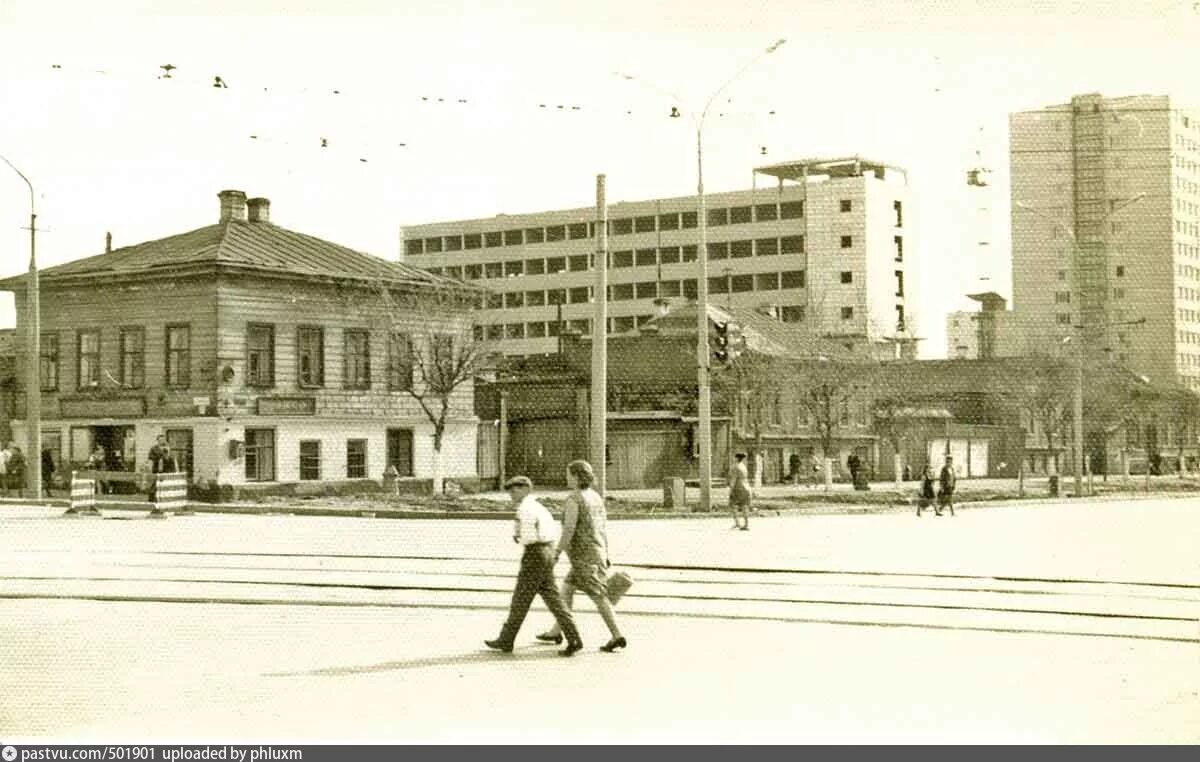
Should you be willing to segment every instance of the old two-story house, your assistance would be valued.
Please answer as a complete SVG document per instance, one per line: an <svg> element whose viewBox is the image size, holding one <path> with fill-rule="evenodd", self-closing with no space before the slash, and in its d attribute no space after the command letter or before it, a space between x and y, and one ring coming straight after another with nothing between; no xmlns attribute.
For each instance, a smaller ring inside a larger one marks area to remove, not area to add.
<svg viewBox="0 0 1200 762"><path fill-rule="evenodd" d="M448 479L475 479L476 422L471 381L454 390L439 463L435 464L431 423L409 391L421 379L414 371L415 354L430 342L470 341L471 308L480 295L461 282L356 251L273 224L268 199L247 199L242 191L222 191L217 224L49 268L40 273L40 369L43 440L61 464L80 465L98 444L106 450L108 469L141 469L157 436L163 433L198 487L264 490L300 483L379 481L393 465L401 478L432 480L437 465ZM24 327L15 335L18 391L13 435L24 442ZM17 315L25 316L25 276L0 281L0 288L15 293Z"/></svg>

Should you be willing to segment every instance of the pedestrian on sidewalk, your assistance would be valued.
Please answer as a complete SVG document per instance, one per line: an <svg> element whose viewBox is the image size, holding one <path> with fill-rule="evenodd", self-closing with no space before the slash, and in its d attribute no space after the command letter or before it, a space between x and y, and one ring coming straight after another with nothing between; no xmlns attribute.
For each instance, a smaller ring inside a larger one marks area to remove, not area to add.
<svg viewBox="0 0 1200 762"><path fill-rule="evenodd" d="M920 478L920 486L917 501L917 516L920 517L923 509L931 507L935 503L936 496L933 473L930 465L926 464L923 468Z"/></svg>
<svg viewBox="0 0 1200 762"><path fill-rule="evenodd" d="M0 489L3 489L5 497L8 495L8 464L15 443L8 441L0 452Z"/></svg>
<svg viewBox="0 0 1200 762"><path fill-rule="evenodd" d="M738 451L735 455L735 463L730 471L729 480L730 487L729 502L735 522L733 528L745 531L749 529L749 512L752 499L752 492L750 487L748 470L745 464L746 453Z"/></svg>
<svg viewBox="0 0 1200 762"><path fill-rule="evenodd" d="M55 462L51 446L47 445L43 447L41 454L41 468L44 492L47 497L52 496L53 474L55 470Z"/></svg>
<svg viewBox="0 0 1200 762"><path fill-rule="evenodd" d="M151 478L147 496L150 503L156 501L156 487L159 474L178 472L178 464L169 446L165 434L160 433L156 439L156 443L151 448L148 454L148 458L150 465Z"/></svg>
<svg viewBox="0 0 1200 762"><path fill-rule="evenodd" d="M618 626L612 605L608 598L608 569L611 565L608 553L606 529L606 509L603 497L594 489L595 475L590 463L577 459L568 465L568 479L574 489L564 504L563 530L557 554L566 553L570 562L570 569L562 584L561 597L566 609L572 610L575 589L585 593L594 603L610 632L610 640L599 650L610 653L628 645ZM563 640L560 629L557 625L549 631L536 636L538 640L558 644Z"/></svg>
<svg viewBox="0 0 1200 762"><path fill-rule="evenodd" d="M952 456L947 455L939 477L940 483L935 511L935 516L942 516L942 508L949 507L950 515L954 517L953 496L956 485L956 475L954 469Z"/></svg>
<svg viewBox="0 0 1200 762"><path fill-rule="evenodd" d="M86 463L87 470L100 471L106 470L107 456L105 449L102 445L96 444ZM108 494L111 490L110 486L102 479L97 479L97 484L100 494Z"/></svg>
<svg viewBox="0 0 1200 762"><path fill-rule="evenodd" d="M563 604L555 585L553 569L556 556L556 546L561 534L561 529L544 505L531 496L532 481L524 476L515 476L506 482L505 487L516 510L513 540L524 548L508 617L498 638L484 642L490 649L511 653L517 635L535 596L540 595L568 640L566 648L559 652L563 656L572 656L584 647L570 611Z"/></svg>
<svg viewBox="0 0 1200 762"><path fill-rule="evenodd" d="M20 448L14 446L8 458L7 467L8 490L16 490L18 498L24 498L24 482L26 475L26 463L25 458Z"/></svg>

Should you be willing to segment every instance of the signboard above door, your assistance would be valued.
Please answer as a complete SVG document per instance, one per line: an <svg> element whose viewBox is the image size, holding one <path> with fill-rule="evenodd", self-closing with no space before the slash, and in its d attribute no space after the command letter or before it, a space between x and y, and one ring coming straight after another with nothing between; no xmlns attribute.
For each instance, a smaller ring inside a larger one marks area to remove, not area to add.
<svg viewBox="0 0 1200 762"><path fill-rule="evenodd" d="M257 409L258 415L316 415L316 397L260 397L257 401Z"/></svg>
<svg viewBox="0 0 1200 762"><path fill-rule="evenodd" d="M99 399L87 397L63 398L59 399L60 417L65 418L106 419L135 418L144 417L146 410L145 398L139 397L118 397Z"/></svg>

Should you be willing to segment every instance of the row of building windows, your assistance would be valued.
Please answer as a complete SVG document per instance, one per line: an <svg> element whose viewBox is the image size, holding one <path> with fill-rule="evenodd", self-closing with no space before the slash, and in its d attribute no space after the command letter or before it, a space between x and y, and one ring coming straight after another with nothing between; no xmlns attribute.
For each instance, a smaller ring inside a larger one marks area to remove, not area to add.
<svg viewBox="0 0 1200 762"><path fill-rule="evenodd" d="M145 387L145 365L147 350L146 330L141 327L123 327L118 330L118 361L115 373L102 365L101 341L102 331L98 328L75 331L75 360L74 369L77 388L82 390L99 387L103 378L124 388L139 389ZM172 324L165 327L162 348L164 359L164 385L173 388L187 388L191 381L190 326L186 324ZM40 367L41 389L45 391L58 391L62 382L62 346L60 332L47 332L40 335Z"/></svg>
<svg viewBox="0 0 1200 762"><path fill-rule="evenodd" d="M590 238L595 236L595 222L578 222L568 224L512 229L492 232L432 237L405 241L405 250L408 255L547 243ZM723 208L712 208L707 211L708 226L720 226L803 218L805 206L804 200ZM695 210L615 219L609 221L609 233L613 236L697 228L699 215Z"/></svg>
<svg viewBox="0 0 1200 762"><path fill-rule="evenodd" d="M578 287L488 294L486 304L487 309L507 309L589 303L593 297L593 286ZM709 292L714 293L738 293L756 291L804 288L806 284L806 270L717 276L709 278ZM679 297L697 298L696 279L673 280L668 280L608 285L608 301Z"/></svg>
<svg viewBox="0 0 1200 762"><path fill-rule="evenodd" d="M245 433L244 456L245 480L253 482L267 482L276 480L276 431L271 428L246 428ZM413 476L412 448L412 429L387 428L386 433L386 467L395 469L397 474L402 477ZM323 478L337 478L334 474L322 475L325 470L323 462L322 442L318 440L299 440L298 445L298 461L301 480L319 480ZM355 479L367 477L368 449L368 439L346 439L345 478Z"/></svg>
<svg viewBox="0 0 1200 762"><path fill-rule="evenodd" d="M101 329L84 329L76 332L75 371L77 389L97 388L105 379L127 389L145 388L146 333L144 327L119 328L117 375L104 367L101 351ZM246 326L245 386L267 388L275 386L276 362L275 342L276 328L273 324L251 323ZM319 326L298 326L296 330L296 379L300 388L319 388L325 386L325 329ZM372 383L370 337L369 329L343 329L344 352L343 387L349 389L368 389ZM165 327L164 387L187 388L191 385L190 325L180 324ZM403 391L413 388L414 352L411 336L394 332L389 338L387 380L388 390ZM41 382L43 391L57 391L61 383L61 347L59 333L41 334ZM435 336L434 341L453 341L451 336Z"/></svg>
<svg viewBox="0 0 1200 762"><path fill-rule="evenodd" d="M433 273L466 280L497 279L530 275L555 274L590 270L594 264L594 255L579 255L491 262L467 265L427 268ZM798 235L779 238L751 239L725 242L712 242L707 245L710 260L805 253L805 236ZM697 261L697 245L685 245L610 252L610 268L620 268L665 265ZM851 238L846 247L852 246Z"/></svg>
<svg viewBox="0 0 1200 762"><path fill-rule="evenodd" d="M1193 245L1177 242L1176 245L1176 250L1177 256L1189 258L1200 258L1200 247Z"/></svg>
<svg viewBox="0 0 1200 762"><path fill-rule="evenodd" d="M559 336L562 331L590 335L593 323L591 319L571 319L562 321L561 325L556 321L538 321L519 323L499 323L474 326L474 338L479 341L501 341L506 340L552 338ZM609 334L630 332L639 328L654 319L654 314L611 317L607 320ZM786 323L798 323L804 321L806 314L805 305L782 305L779 309L779 320Z"/></svg>
<svg viewBox="0 0 1200 762"><path fill-rule="evenodd" d="M537 244L591 238L595 235L595 222L578 222L568 224L413 239L405 242L405 253L410 255ZM803 218L805 212L805 201L794 201L707 209L707 224L714 227ZM609 221L609 234L615 236L697 228L698 212L689 211L613 219ZM903 206L901 200L893 201L894 227L903 227ZM853 211L853 199L840 199L839 212L846 213Z"/></svg>
<svg viewBox="0 0 1200 762"><path fill-rule="evenodd" d="M1180 322L1185 323L1200 323L1200 310L1194 310L1181 308L1177 308L1177 316Z"/></svg>
<svg viewBox="0 0 1200 762"><path fill-rule="evenodd" d="M299 445L299 480L322 480L322 465L321 440L300 440ZM345 479L367 478L367 439L351 439L346 441L346 464ZM335 478L331 474L328 478Z"/></svg>
<svg viewBox="0 0 1200 762"><path fill-rule="evenodd" d="M1200 289L1195 289L1184 287L1177 287L1177 295L1180 300L1187 301L1200 301Z"/></svg>

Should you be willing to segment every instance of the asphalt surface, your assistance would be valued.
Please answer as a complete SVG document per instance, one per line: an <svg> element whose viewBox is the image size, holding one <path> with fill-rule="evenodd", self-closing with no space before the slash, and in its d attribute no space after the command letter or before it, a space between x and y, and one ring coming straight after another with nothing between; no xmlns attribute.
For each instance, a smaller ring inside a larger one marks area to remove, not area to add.
<svg viewBox="0 0 1200 762"><path fill-rule="evenodd" d="M550 618L536 603L513 656L486 652L481 641L496 634L506 611L518 554L504 522L203 515L151 520L128 514L104 519L63 519L53 510L0 508L0 739L243 741L795 742L1200 743L1200 559L1200 499L991 507L942 518L906 514L756 517L749 532L730 531L727 518L612 523L613 560L637 579L618 611L631 648L612 655L595 651L608 635L586 598L576 598L587 650L569 661L532 639Z"/></svg>

